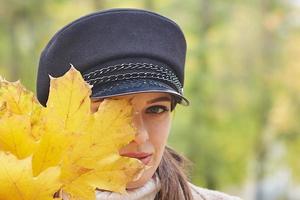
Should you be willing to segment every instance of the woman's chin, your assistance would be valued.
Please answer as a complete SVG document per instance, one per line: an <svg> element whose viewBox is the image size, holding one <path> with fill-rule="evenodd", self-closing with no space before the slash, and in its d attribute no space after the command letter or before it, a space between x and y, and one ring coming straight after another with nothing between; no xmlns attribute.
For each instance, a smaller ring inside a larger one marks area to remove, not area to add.
<svg viewBox="0 0 300 200"><path fill-rule="evenodd" d="M142 174L140 178L134 181L127 183L126 189L129 190L131 190L142 187L143 186L154 176L156 168L155 167L151 167L151 168L147 170Z"/></svg>
<svg viewBox="0 0 300 200"><path fill-rule="evenodd" d="M147 181L148 180L144 180L141 178L135 181L129 182L126 187L127 190L131 190L144 186Z"/></svg>
<svg viewBox="0 0 300 200"><path fill-rule="evenodd" d="M147 170L142 174L140 178L134 181L127 183L126 189L128 190L132 190L143 186L151 179L155 171L154 168L152 171L151 169L149 170L149 169Z"/></svg>

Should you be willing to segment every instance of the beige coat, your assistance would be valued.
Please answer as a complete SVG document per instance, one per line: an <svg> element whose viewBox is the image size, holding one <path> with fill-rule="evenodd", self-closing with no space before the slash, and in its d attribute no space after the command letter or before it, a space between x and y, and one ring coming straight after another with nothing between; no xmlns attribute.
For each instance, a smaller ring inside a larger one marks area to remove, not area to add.
<svg viewBox="0 0 300 200"><path fill-rule="evenodd" d="M192 192L194 199L195 200L241 200L240 198L228 195L224 193L216 191L206 189L198 187L192 184L190 184Z"/></svg>

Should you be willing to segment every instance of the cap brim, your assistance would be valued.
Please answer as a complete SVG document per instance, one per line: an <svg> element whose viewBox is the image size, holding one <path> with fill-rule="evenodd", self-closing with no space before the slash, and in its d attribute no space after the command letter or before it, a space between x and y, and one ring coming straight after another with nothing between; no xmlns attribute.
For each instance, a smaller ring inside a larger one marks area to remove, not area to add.
<svg viewBox="0 0 300 200"><path fill-rule="evenodd" d="M173 95L176 100L179 104L187 106L189 105L189 102L184 96L177 92L177 91L167 84L163 82L151 79L132 79L128 80L125 80L107 83L108 84L102 84L98 86L97 85L92 88L92 92L91 99L107 98L110 97L125 95L141 93L158 92L167 93Z"/></svg>

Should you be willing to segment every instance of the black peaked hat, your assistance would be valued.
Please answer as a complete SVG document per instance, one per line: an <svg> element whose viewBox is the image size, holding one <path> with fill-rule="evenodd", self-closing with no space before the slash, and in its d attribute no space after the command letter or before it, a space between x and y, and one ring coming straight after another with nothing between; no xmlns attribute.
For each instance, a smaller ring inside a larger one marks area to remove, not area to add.
<svg viewBox="0 0 300 200"><path fill-rule="evenodd" d="M80 71L86 82L93 86L91 98L102 98L127 94L131 94L143 92L164 92L172 94L179 103L187 105L188 101L183 95L184 70L186 51L186 42L183 33L176 23L165 17L149 11L136 9L113 9L94 13L80 18L69 24L56 33L47 45L41 54L38 71L37 82L37 97L41 104L46 105L48 97L50 80L49 75L56 77L61 76L69 70L70 64L74 65L76 69Z"/></svg>

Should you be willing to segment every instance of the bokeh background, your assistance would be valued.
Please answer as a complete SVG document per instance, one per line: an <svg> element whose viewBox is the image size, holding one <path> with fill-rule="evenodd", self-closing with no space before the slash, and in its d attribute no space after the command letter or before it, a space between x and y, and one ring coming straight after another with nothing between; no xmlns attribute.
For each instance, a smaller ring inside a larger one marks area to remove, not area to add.
<svg viewBox="0 0 300 200"><path fill-rule="evenodd" d="M35 91L36 74L40 52L54 33L63 26L81 16L97 10L112 8L140 8L155 11L176 21L182 28L186 36L188 47L186 65L185 94L191 101L191 107L178 106L174 114L174 122L169 144L194 162L191 173L191 181L200 186L218 190L239 196L246 200L300 200L300 122L300 0L155 0L0 0L0 74L7 79L12 81L20 79L27 88Z"/></svg>

